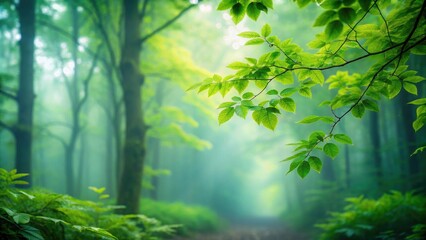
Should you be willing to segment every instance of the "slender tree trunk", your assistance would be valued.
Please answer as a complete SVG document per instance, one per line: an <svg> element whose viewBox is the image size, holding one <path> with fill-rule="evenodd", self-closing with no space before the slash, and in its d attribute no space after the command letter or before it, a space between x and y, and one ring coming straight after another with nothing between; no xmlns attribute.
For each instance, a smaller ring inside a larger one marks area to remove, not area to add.
<svg viewBox="0 0 426 240"><path fill-rule="evenodd" d="M349 189L351 188L351 170L350 159L349 148L346 144L344 147L345 163L345 172L346 188Z"/></svg>
<svg viewBox="0 0 426 240"><path fill-rule="evenodd" d="M160 140L154 138L152 143L153 158L152 161L152 167L154 170L158 170L160 167ZM151 178L153 188L150 192L151 194L151 198L155 200L158 200L159 184L159 177L157 176L152 176L152 180Z"/></svg>
<svg viewBox="0 0 426 240"><path fill-rule="evenodd" d="M29 173L31 174L23 179L30 183L26 187L31 187L32 181L31 182L32 163L31 159L32 149L32 132L33 122L34 90L34 44L36 27L35 26L35 10L36 0L20 0L17 8L19 20L21 38L19 42L20 50L20 60L19 67L20 71L19 76L19 88L17 96L18 110L18 120L17 125L14 129L14 134L16 141L16 158L15 162L17 171L23 173Z"/></svg>
<svg viewBox="0 0 426 240"><path fill-rule="evenodd" d="M372 154L375 170L375 174L378 187L380 190L383 186L383 176L381 150L380 130L379 119L379 114L375 112L371 112L370 115L370 131L372 144L373 150L372 148L373 154Z"/></svg>
<svg viewBox="0 0 426 240"><path fill-rule="evenodd" d="M78 52L78 48L77 44L73 44L71 53L74 66L73 78L71 83L67 86L71 104L72 110L72 126L71 133L68 144L65 151L65 169L66 179L67 193L70 195L75 196L75 188L74 157L74 153L79 133L80 133L80 124L79 120L80 108L80 103L78 80L79 82ZM73 42L78 42L79 34L79 23L77 7L76 5L71 3L70 6L71 10L72 24L72 32Z"/></svg>
<svg viewBox="0 0 426 240"><path fill-rule="evenodd" d="M137 213L139 210L139 202L142 184L143 167L146 151L144 142L147 128L143 122L141 98L141 88L144 79L139 70L141 46L140 41L140 18L138 10L138 0L123 0L125 40L120 63L120 68L122 75L122 79L121 83L123 90L125 113L125 138L123 156L123 172L120 179L118 197L118 204L126 206L120 213Z"/></svg>

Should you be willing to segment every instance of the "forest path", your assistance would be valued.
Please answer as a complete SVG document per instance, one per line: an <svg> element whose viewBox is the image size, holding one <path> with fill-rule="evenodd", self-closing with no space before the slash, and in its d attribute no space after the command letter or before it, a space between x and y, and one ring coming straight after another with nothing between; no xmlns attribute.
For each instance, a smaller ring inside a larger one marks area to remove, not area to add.
<svg viewBox="0 0 426 240"><path fill-rule="evenodd" d="M175 238L172 240L306 240L310 239L307 234L302 232L298 232L294 230L289 227L284 226L282 222L280 222L276 219L269 219L259 218L257 219L252 219L241 222L231 224L226 231L215 233L211 233L197 234L192 236L186 237L181 237Z"/></svg>

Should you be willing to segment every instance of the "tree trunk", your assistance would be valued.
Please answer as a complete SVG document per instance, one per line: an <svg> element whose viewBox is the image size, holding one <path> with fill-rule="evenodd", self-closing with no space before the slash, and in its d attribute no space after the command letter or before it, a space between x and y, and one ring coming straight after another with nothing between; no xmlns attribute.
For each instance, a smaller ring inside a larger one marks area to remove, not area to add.
<svg viewBox="0 0 426 240"><path fill-rule="evenodd" d="M139 56L141 51L140 36L140 19L138 9L138 0L123 0L125 40L120 63L120 70L122 74L122 79L121 83L123 91L125 112L125 133L123 157L123 170L120 180L117 204L127 206L118 212L123 213L137 213L139 210L139 202L142 184L143 165L145 158L145 147L144 142L147 129L143 121L142 113L141 92L141 88L144 79L139 70L140 62Z"/></svg>
<svg viewBox="0 0 426 240"><path fill-rule="evenodd" d="M379 118L379 114L375 112L371 112L370 115L370 131L372 144L373 150L372 148L373 154L372 154L375 170L376 182L377 182L379 190L383 187L383 172L382 167L381 146L380 133Z"/></svg>
<svg viewBox="0 0 426 240"><path fill-rule="evenodd" d="M34 93L34 55L35 25L35 10L36 0L20 0L17 8L19 20L21 38L19 42L20 50L20 60L19 67L20 71L19 76L19 88L17 96L18 112L18 120L17 125L14 130L14 134L16 141L15 150L16 148L16 158L15 162L17 171L23 173L32 173L32 160L31 162L32 146L33 109L35 96ZM30 183L25 187L32 187L31 174L23 179L24 180Z"/></svg>

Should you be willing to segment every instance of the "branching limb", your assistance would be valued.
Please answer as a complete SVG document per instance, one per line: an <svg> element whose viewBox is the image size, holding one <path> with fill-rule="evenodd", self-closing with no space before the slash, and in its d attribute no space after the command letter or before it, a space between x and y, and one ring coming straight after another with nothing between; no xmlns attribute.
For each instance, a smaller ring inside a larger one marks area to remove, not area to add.
<svg viewBox="0 0 426 240"><path fill-rule="evenodd" d="M174 17L166 22L162 25L157 28L150 33L140 39L140 43L142 44L148 40L150 38L154 36L172 24L185 14L186 12L196 6L198 6L195 4L191 4L185 8ZM198 2L202 2L202 0L201 0Z"/></svg>

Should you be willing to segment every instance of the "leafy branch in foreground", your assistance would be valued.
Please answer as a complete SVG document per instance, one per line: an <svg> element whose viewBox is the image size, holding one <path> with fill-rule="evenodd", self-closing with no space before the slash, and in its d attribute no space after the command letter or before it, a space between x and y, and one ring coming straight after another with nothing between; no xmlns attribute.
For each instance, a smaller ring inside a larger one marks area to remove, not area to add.
<svg viewBox="0 0 426 240"><path fill-rule="evenodd" d="M242 62L235 62L228 65L236 73L223 77L215 75L189 88L208 92L208 97L218 93L225 97L233 88L239 93L232 97L230 101L219 104L220 111L218 119L220 124L229 120L235 115L244 118L251 112L253 120L269 129L274 130L278 122L278 113L296 111L296 102L292 94L298 93L302 97L313 98L312 87L317 86L326 87L336 93L331 99L326 99L319 105L330 109L330 116L308 116L297 123L302 124L310 124L320 121L330 124L329 132L316 131L310 134L308 139L294 143L294 154L282 161L291 161L289 172L296 170L303 179L312 169L321 172L322 163L319 157L322 152L333 159L340 153L337 143L352 144L351 138L347 135L335 133L336 126L350 113L357 118L362 118L366 110L379 111L378 101L383 97L391 99L397 96L403 89L410 94L417 95L417 84L425 80L406 65L410 54L426 55L425 1L408 1L392 3L386 0L360 0L356 1L324 1L320 6L326 9L315 21L314 26L325 26L324 32L316 36L308 45L311 49L316 49L316 53L310 53L288 39L283 41L277 36L273 36L271 27L266 23L259 32L248 31L240 33L239 36L248 39L245 45L257 45L266 44L272 50L257 58L247 58ZM424 97L409 103L419 106L416 119L413 124L414 131L418 131L426 123L426 102ZM235 4L244 4L248 16L249 7L254 1L236 1L223 0L217 9L224 10L231 8L230 13L232 17L239 19L234 10ZM362 73L350 74L339 69L361 61L368 61L372 66ZM323 70L335 70L334 74L325 79ZM249 84L254 86L255 91L248 91ZM300 6L304 6L306 1L297 1Z"/></svg>

